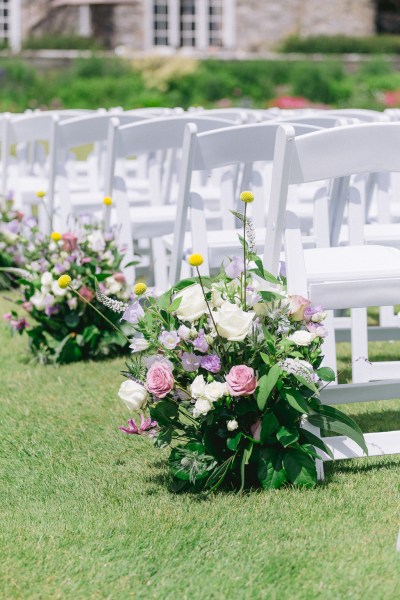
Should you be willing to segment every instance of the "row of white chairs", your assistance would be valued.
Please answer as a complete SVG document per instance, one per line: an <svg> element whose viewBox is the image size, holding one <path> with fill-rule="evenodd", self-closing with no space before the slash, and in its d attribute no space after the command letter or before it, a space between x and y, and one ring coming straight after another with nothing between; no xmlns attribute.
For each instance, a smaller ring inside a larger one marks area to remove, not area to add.
<svg viewBox="0 0 400 600"><path fill-rule="evenodd" d="M46 207L41 219L46 228L66 227L72 213L99 209L103 194L113 197L113 208L104 210L105 224L116 224L120 229L120 238L127 248L126 263L131 261L143 240L150 239L156 280L162 288L179 277L187 252L200 251L206 259L202 268L205 273L219 265L221 258L239 251L235 219L230 211L236 208L240 189L253 189L257 201L252 205L258 249L263 253L266 268L276 274L281 258L286 261L289 291L307 296L329 309L330 335L324 345L327 363L335 366L335 323L350 328L353 360L353 385L333 385L325 392L326 402L332 404L392 397L400 382L393 375L400 366L398 362L373 364L357 359L368 356L367 306L389 307L381 312L390 322L388 335L393 335L397 324L391 307L398 302L400 275L397 223L367 223L386 215L396 221L396 204L390 197L390 185L394 190L399 170L400 134L396 116L368 111L339 111L257 115L239 111L195 111L187 114L180 111L167 115L114 112L80 116L38 115L4 119L9 132L8 144L33 144L45 140L49 145L43 183L47 192ZM388 435L375 434L367 440L371 453L400 452L396 433ZM85 144L95 145L95 153L86 166L86 184L78 162L70 159L70 149ZM336 456L356 455L357 451L348 439L331 439ZM333 311L351 308L351 326L348 318L335 319ZM36 120L37 128L29 136L24 126L29 121ZM35 159L25 160L35 176ZM127 267L127 275L133 281L134 268ZM45 123L50 123L48 138L44 137Z"/></svg>

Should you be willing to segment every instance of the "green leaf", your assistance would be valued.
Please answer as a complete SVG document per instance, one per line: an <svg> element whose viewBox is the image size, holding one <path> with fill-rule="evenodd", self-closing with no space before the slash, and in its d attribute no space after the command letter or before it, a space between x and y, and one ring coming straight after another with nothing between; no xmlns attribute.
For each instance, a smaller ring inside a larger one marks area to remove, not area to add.
<svg viewBox="0 0 400 600"><path fill-rule="evenodd" d="M240 431L236 436L232 438L228 438L226 443L229 450L234 451L236 450L238 446L242 436L242 434Z"/></svg>
<svg viewBox="0 0 400 600"><path fill-rule="evenodd" d="M175 403L168 400L161 400L155 404L150 407L150 411L152 419L157 421L160 425L169 427L178 415L178 405Z"/></svg>
<svg viewBox="0 0 400 600"><path fill-rule="evenodd" d="M253 442L251 442L248 447L244 449L241 462L241 470L240 468L241 476L241 486L239 491L242 492L245 484L245 467L249 462L249 460L251 456L253 448Z"/></svg>
<svg viewBox="0 0 400 600"><path fill-rule="evenodd" d="M292 388L290 389L286 388L282 388L281 393L290 406L299 412L303 414L309 414L310 408L306 400L302 394L297 390Z"/></svg>
<svg viewBox="0 0 400 600"><path fill-rule="evenodd" d="M260 276L264 280L272 283L277 284L279 283L277 279L272 274L265 270L261 260L258 256L254 256L253 258L255 265L256 263L256 268L250 270Z"/></svg>
<svg viewBox="0 0 400 600"><path fill-rule="evenodd" d="M262 448L259 453L258 472L258 478L262 487L265 489L277 489L283 486L287 479L285 471L282 464L283 453L275 448Z"/></svg>
<svg viewBox="0 0 400 600"><path fill-rule="evenodd" d="M332 432L347 436L351 439L368 455L368 451L362 431L354 421L340 411L331 407L321 405L318 408L318 414L313 414L308 416L308 421L312 424L328 432Z"/></svg>
<svg viewBox="0 0 400 600"><path fill-rule="evenodd" d="M318 448L324 452L333 459L334 458L333 454L331 450L320 438L309 431L301 428L300 430L302 435L306 438L308 442L317 448Z"/></svg>
<svg viewBox="0 0 400 600"><path fill-rule="evenodd" d="M80 321L80 316L78 312L73 311L69 313L67 313L64 317L64 321L67 326L68 327L72 329L76 328L78 325Z"/></svg>
<svg viewBox="0 0 400 600"><path fill-rule="evenodd" d="M288 480L295 485L311 488L315 486L317 482L317 475L315 461L307 454L298 450L289 450L285 455L283 459L283 464Z"/></svg>
<svg viewBox="0 0 400 600"><path fill-rule="evenodd" d="M110 273L112 272L108 273L104 273L104 272L96 275L96 278L98 282L102 282L103 281L114 274Z"/></svg>
<svg viewBox="0 0 400 600"><path fill-rule="evenodd" d="M285 447L289 446L291 444L296 443L299 438L299 433L296 429L292 428L286 428L285 426L281 426L276 435L279 442Z"/></svg>
<svg viewBox="0 0 400 600"><path fill-rule="evenodd" d="M300 384L305 386L305 387L309 389L317 395L319 395L319 391L317 387L316 387L314 383L308 381L299 375L295 375L296 379L298 380Z"/></svg>
<svg viewBox="0 0 400 600"><path fill-rule="evenodd" d="M279 378L282 372L280 365L276 363L269 371L267 375L264 375L260 378L259 383L257 390L257 402L258 406L261 411L263 410L269 397Z"/></svg>
<svg viewBox="0 0 400 600"><path fill-rule="evenodd" d="M182 297L177 297L171 304L169 308L169 310L171 313L177 310L179 307L182 301Z"/></svg>
<svg viewBox="0 0 400 600"><path fill-rule="evenodd" d="M279 426L279 422L274 413L268 410L264 415L262 419L262 423L260 437L260 442L264 442L274 434L277 430Z"/></svg>
<svg viewBox="0 0 400 600"><path fill-rule="evenodd" d="M335 372L329 367L322 367L318 369L317 368L316 372L319 378L324 381L329 382L334 381L336 377Z"/></svg>

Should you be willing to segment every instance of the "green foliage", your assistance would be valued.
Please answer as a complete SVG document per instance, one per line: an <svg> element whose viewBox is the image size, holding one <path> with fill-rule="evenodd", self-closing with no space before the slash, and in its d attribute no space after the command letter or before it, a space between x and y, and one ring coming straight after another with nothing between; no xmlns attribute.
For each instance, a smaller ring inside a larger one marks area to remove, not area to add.
<svg viewBox="0 0 400 600"><path fill-rule="evenodd" d="M1 557L0 582L1 596L8 600L81 599L97 598L124 599L133 593L138 600L188 598L195 600L314 599L397 600L399 556L395 551L399 511L398 475L400 456L374 457L326 464L326 483L307 490L291 488L239 495L220 491L207 499L189 494L171 494L165 485L168 478L167 452L153 447L150 442L117 431L128 413L116 395L124 362L122 358L98 363L76 363L57 368L26 363L29 358L23 337L11 336L0 318L0 403L1 425L0 463ZM342 408L369 431L400 429L400 400L354 404ZM400 344L371 344L373 358L397 359ZM350 346L339 344L340 371L349 363ZM13 305L0 298L0 314L8 312ZM350 559L342 549L355 549Z"/></svg>
<svg viewBox="0 0 400 600"><path fill-rule="evenodd" d="M400 54L400 36L396 35L378 35L362 37L353 37L341 35L329 36L320 35L307 37L289 36L280 46L280 51L286 53L309 53L336 54L349 53L372 54Z"/></svg>
<svg viewBox="0 0 400 600"><path fill-rule="evenodd" d="M46 35L36 36L27 38L23 45L24 49L36 50L49 49L95 50L100 48L99 42L93 38L80 36L72 34L57 35L47 34Z"/></svg>
<svg viewBox="0 0 400 600"><path fill-rule="evenodd" d="M350 79L345 73L343 67L340 63L332 61L327 61L323 63L298 62L293 67L291 78L292 89L295 96L304 96L311 99L315 102L320 102L328 104L333 104L340 103L347 100L350 96L352 88Z"/></svg>

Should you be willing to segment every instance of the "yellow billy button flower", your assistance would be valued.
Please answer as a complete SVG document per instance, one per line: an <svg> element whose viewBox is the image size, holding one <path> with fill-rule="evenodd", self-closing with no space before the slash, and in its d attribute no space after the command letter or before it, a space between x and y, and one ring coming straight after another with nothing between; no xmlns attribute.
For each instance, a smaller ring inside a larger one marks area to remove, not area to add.
<svg viewBox="0 0 400 600"><path fill-rule="evenodd" d="M135 283L134 289L133 287L134 293L138 296L142 295L146 292L147 288L146 284L141 282L140 282L136 284Z"/></svg>
<svg viewBox="0 0 400 600"><path fill-rule="evenodd" d="M240 200L245 203L250 203L254 201L254 194L250 191L242 191L240 195Z"/></svg>
<svg viewBox="0 0 400 600"><path fill-rule="evenodd" d="M193 254L189 256L188 261L189 265L193 267L197 267L203 264L204 260L202 255L200 254Z"/></svg>
<svg viewBox="0 0 400 600"><path fill-rule="evenodd" d="M55 232L55 231L51 233L51 239L56 242L60 241L62 238L62 236L59 232Z"/></svg>
<svg viewBox="0 0 400 600"><path fill-rule="evenodd" d="M46 192L42 190L40 190L36 192L36 196L39 198L44 198L46 194Z"/></svg>
<svg viewBox="0 0 400 600"><path fill-rule="evenodd" d="M108 196L105 196L103 200L103 204L107 206L111 206L112 204L112 198Z"/></svg>
<svg viewBox="0 0 400 600"><path fill-rule="evenodd" d="M58 279L58 284L60 288L65 289L68 287L71 281L71 277L69 275L65 274Z"/></svg>

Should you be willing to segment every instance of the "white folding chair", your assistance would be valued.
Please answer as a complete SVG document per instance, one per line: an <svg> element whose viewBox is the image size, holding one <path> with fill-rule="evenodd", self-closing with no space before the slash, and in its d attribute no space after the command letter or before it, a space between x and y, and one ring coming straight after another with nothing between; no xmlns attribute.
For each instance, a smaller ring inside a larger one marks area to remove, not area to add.
<svg viewBox="0 0 400 600"><path fill-rule="evenodd" d="M194 251L204 253L205 260L202 266L202 273L208 273L211 268L218 268L223 258L241 247L237 236L236 219L229 211L238 208L239 191L251 187L257 194L258 202L251 205L253 222L256 228L256 245L262 248L264 237L265 218L268 206L269 188L269 172L265 167L273 161L276 132L280 126L275 123L267 122L238 126L207 133L199 133L194 125L188 126L185 136L178 200L178 211L173 236L164 236L164 244L171 253L169 281L174 284L179 278L186 254ZM201 194L193 195L192 177L196 172L209 171L222 168L226 170L221 178L220 196L223 203L223 230L209 231L201 214L203 201ZM294 127L298 135L319 129L313 126L299 125ZM191 232L186 233L189 208L191 212ZM238 182L237 169L240 164L245 166Z"/></svg>
<svg viewBox="0 0 400 600"><path fill-rule="evenodd" d="M160 236L172 232L176 218L176 205L171 200L171 162L175 159L169 154L182 150L185 128L188 123L195 123L201 132L230 126L231 122L221 119L185 114L176 117L172 116L119 127L119 118L112 119L108 144L109 152L107 161L106 186L107 194L112 197L116 207L116 219L121 232L121 239L127 248L127 261L132 261L134 254L134 240L151 239L154 275L156 286L163 290L167 285L167 268L164 249ZM131 155L139 156L145 153L153 158L149 159L150 206L131 208L124 173L119 168L120 161ZM219 202L215 203L214 210L209 212L208 218L216 221L220 220ZM134 279L134 270L132 266L127 273L129 280Z"/></svg>
<svg viewBox="0 0 400 600"><path fill-rule="evenodd" d="M396 397L400 388L400 379L392 379L399 371L400 361L371 363L356 360L366 358L367 338L366 306L394 305L400 296L400 250L386 246L360 245L359 231L355 231L354 245L303 250L300 231L296 218L289 214L285 229L285 211L289 185L327 179L347 177L355 173L400 172L400 123L369 123L353 126L329 129L297 137L292 126L282 125L277 135L271 193L271 200L266 232L264 258L265 267L274 274L278 273L282 236L285 241L286 265L288 291L308 297L313 304L321 304L328 310L351 308L353 377L358 364L364 366L357 372L363 383L329 386L322 396L324 403L335 404L381 400ZM400 453L400 431L365 435L370 455ZM338 458L349 458L360 455L359 451L349 439L343 436L336 438L323 438ZM348 207L350 225L364 219L358 189L351 186ZM334 359L334 332L331 326L331 334L324 344L329 365ZM318 426L318 418L314 416L309 418L311 425ZM387 380L375 382L383 377ZM330 459L323 454L324 461ZM326 196L321 202L328 201Z"/></svg>

